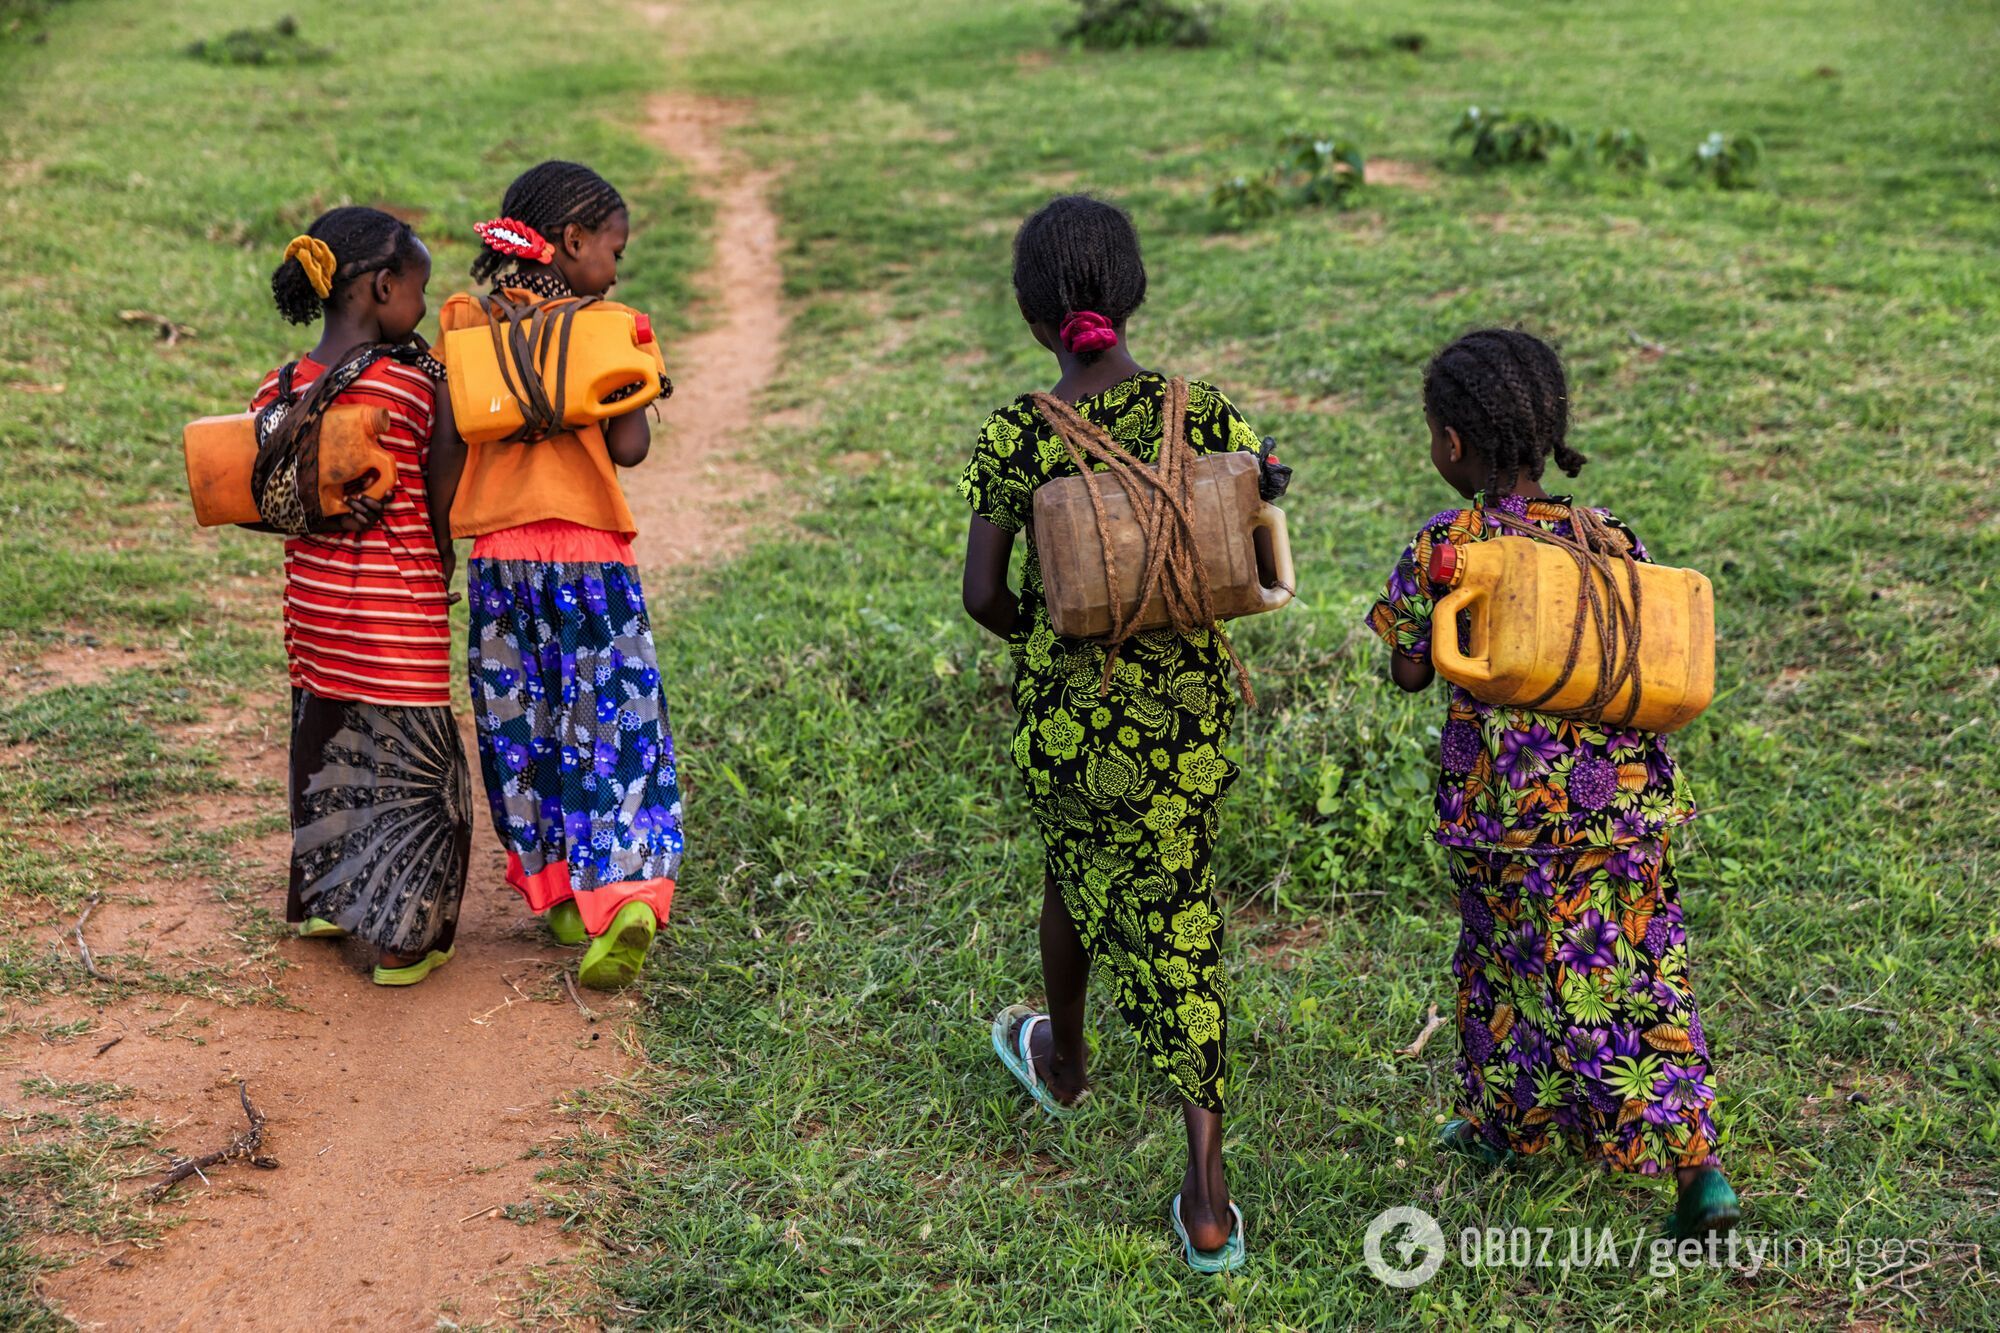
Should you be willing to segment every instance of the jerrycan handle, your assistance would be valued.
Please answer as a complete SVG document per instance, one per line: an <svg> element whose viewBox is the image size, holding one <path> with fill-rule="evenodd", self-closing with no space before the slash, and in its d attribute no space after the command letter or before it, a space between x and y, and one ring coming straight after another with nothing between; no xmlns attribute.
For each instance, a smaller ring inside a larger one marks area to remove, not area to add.
<svg viewBox="0 0 2000 1333"><path fill-rule="evenodd" d="M1434 604L1431 634L1431 653L1434 666L1446 679L1460 684L1489 682L1493 676L1484 617L1476 612L1472 618L1472 653L1461 652L1458 645L1457 620L1461 612L1477 608L1482 610L1488 589L1482 585L1470 585L1453 589Z"/></svg>
<svg viewBox="0 0 2000 1333"><path fill-rule="evenodd" d="M1272 556L1274 585L1263 582L1263 569L1259 569L1259 589L1264 609L1273 610L1288 604L1296 592L1296 578L1284 511L1273 504L1265 502L1250 517L1251 532L1268 531Z"/></svg>
<svg viewBox="0 0 2000 1333"><path fill-rule="evenodd" d="M1476 613L1471 617L1471 653L1461 652L1458 646L1458 615L1474 607L1482 608L1487 589L1482 585L1459 586L1464 567L1459 548L1448 540L1433 543L1426 573L1431 586L1444 585L1450 590L1434 603L1431 634L1431 658L1438 672L1456 683L1483 683L1493 679L1485 616Z"/></svg>

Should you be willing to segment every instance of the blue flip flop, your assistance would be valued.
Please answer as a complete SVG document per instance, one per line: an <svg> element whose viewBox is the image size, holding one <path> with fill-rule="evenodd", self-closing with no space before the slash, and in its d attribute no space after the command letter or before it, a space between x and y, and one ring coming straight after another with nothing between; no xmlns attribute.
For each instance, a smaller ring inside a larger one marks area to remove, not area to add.
<svg viewBox="0 0 2000 1333"><path fill-rule="evenodd" d="M1035 1073L1029 1040L1034 1025L1050 1021L1047 1015L1019 1004L1008 1007L995 1018L992 1028L992 1045L1002 1063L1045 1112L1059 1120L1075 1114L1075 1108L1061 1103Z"/></svg>
<svg viewBox="0 0 2000 1333"><path fill-rule="evenodd" d="M1186 1263L1196 1272L1210 1275L1227 1273L1243 1266L1247 1261L1244 1220L1241 1211L1233 1201L1229 1206L1235 1225L1228 1240L1220 1250L1206 1252L1195 1249L1181 1217L1181 1196L1177 1193L1172 1200L1171 1213L1173 1227L1183 1246Z"/></svg>

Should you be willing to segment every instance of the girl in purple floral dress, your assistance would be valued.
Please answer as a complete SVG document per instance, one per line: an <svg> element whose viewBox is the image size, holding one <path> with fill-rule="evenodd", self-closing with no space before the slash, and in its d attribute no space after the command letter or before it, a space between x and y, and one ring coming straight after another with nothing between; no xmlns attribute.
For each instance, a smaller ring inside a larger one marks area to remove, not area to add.
<svg viewBox="0 0 2000 1333"><path fill-rule="evenodd" d="M1440 1135L1443 1145L1495 1164L1513 1153L1569 1151L1618 1171L1676 1174L1680 1193L1671 1231L1680 1237L1720 1233L1736 1224L1741 1205L1719 1169L1711 1111L1716 1089L1693 987L1671 848L1674 832L1696 814L1688 790L1661 736L1481 702L1454 684L1442 733L1436 819L1463 922L1455 958L1462 1112ZM1494 329L1471 333L1445 348L1427 367L1423 392L1434 466L1471 505L1434 515L1405 549L1368 621L1392 650L1391 678L1414 692L1430 685L1433 588L1426 574L1434 544L1480 542L1501 533L1496 507L1560 536L1569 534L1569 502L1539 485L1548 457L1573 477L1585 460L1566 443L1568 392L1556 352L1527 333ZM1629 527L1604 513L1642 561L1650 558Z"/></svg>

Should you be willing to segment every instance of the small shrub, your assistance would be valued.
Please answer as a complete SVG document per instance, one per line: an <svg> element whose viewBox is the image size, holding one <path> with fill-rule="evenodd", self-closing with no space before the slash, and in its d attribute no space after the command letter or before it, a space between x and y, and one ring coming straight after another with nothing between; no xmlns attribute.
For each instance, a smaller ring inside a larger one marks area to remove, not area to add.
<svg viewBox="0 0 2000 1333"><path fill-rule="evenodd" d="M1483 109L1475 105L1465 111L1449 137L1453 143L1463 138L1470 139L1471 160L1481 166L1547 162L1554 149L1574 147L1576 134L1565 123L1547 117Z"/></svg>
<svg viewBox="0 0 2000 1333"><path fill-rule="evenodd" d="M1290 172L1301 203L1318 206L1329 205L1344 206L1348 194L1365 181L1365 161L1357 146L1346 140L1321 137L1295 132L1280 141L1279 149Z"/></svg>
<svg viewBox="0 0 2000 1333"><path fill-rule="evenodd" d="M1222 6L1214 2L1184 4L1169 0L1076 0L1079 12L1061 34L1090 48L1105 49L1161 45L1198 48L1212 43Z"/></svg>
<svg viewBox="0 0 2000 1333"><path fill-rule="evenodd" d="M331 49L304 41L295 18L286 15L270 28L238 28L222 37L196 41L187 48L189 56L217 65L226 66L264 65L300 65L320 62L330 57Z"/></svg>
<svg viewBox="0 0 2000 1333"><path fill-rule="evenodd" d="M1764 158L1764 147L1755 134L1726 135L1718 131L1707 136L1691 154L1688 165L1696 179L1711 183L1722 189L1738 189L1753 188L1759 183L1760 171Z"/></svg>
<svg viewBox="0 0 2000 1333"><path fill-rule="evenodd" d="M1654 159L1648 142L1643 134L1633 129L1621 128L1600 130L1592 142L1593 157L1597 163L1620 172L1637 174L1652 170Z"/></svg>
<svg viewBox="0 0 2000 1333"><path fill-rule="evenodd" d="M1358 147L1348 140L1295 132L1278 141L1279 162L1260 176L1236 176L1215 187L1210 201L1225 226L1234 227L1271 217L1287 205L1346 207L1350 193L1365 182L1365 160Z"/></svg>
<svg viewBox="0 0 2000 1333"><path fill-rule="evenodd" d="M1418 31L1397 32L1388 37L1387 44L1391 49L1411 54L1419 54L1427 47L1428 39L1426 34Z"/></svg>
<svg viewBox="0 0 2000 1333"><path fill-rule="evenodd" d="M1275 172L1260 176L1250 177L1239 175L1221 183L1212 191L1211 204L1225 225L1234 228L1274 216L1282 206L1282 200L1273 178Z"/></svg>

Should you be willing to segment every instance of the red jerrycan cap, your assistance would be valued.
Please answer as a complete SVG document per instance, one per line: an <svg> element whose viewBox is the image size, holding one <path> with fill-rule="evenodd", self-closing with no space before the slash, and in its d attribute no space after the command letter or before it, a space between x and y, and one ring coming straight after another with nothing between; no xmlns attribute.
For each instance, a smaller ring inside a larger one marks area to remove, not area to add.
<svg viewBox="0 0 2000 1333"><path fill-rule="evenodd" d="M1428 579L1433 585L1454 586L1459 572L1459 554L1454 544L1447 541L1438 541L1433 544L1428 567Z"/></svg>
<svg viewBox="0 0 2000 1333"><path fill-rule="evenodd" d="M636 346L644 346L654 341L654 333L649 315L638 313L634 317L634 322L633 340Z"/></svg>

